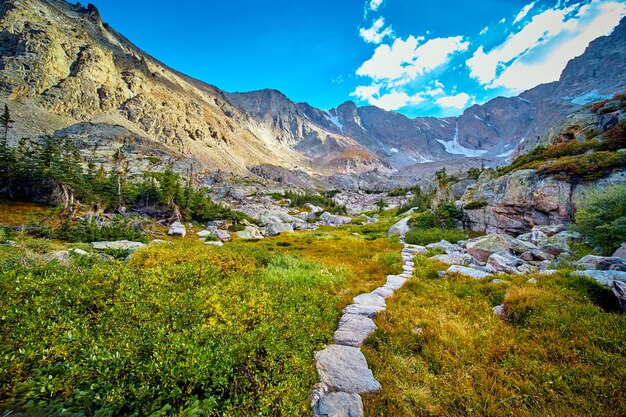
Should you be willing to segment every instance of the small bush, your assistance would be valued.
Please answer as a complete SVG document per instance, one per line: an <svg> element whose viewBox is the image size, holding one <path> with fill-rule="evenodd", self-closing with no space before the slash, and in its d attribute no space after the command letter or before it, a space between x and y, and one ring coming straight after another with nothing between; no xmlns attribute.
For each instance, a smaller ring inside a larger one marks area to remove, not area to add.
<svg viewBox="0 0 626 417"><path fill-rule="evenodd" d="M57 229L45 229L43 232L44 236L53 239L57 239L72 242L87 242L102 241L125 240L137 241L146 243L148 240L148 236L142 232L139 219L125 218L121 216L115 216L112 221L100 224L94 219L89 220L85 219L75 222L65 219Z"/></svg>
<svg viewBox="0 0 626 417"><path fill-rule="evenodd" d="M5 243L13 238L14 232L12 228L4 226L0 226L0 243Z"/></svg>
<svg viewBox="0 0 626 417"><path fill-rule="evenodd" d="M626 119L619 124L615 126L604 134L605 140L598 145L597 149L601 151L615 151L626 148Z"/></svg>
<svg viewBox="0 0 626 417"><path fill-rule="evenodd" d="M571 156L566 156L547 163L538 168L539 173L545 175L550 175L566 181L592 181L603 177L620 168L626 168L626 153L620 153L601 151L590 154Z"/></svg>
<svg viewBox="0 0 626 417"><path fill-rule="evenodd" d="M406 236L405 239L407 243L419 245L425 245L438 242L444 240L454 243L467 238L467 235L461 231L453 229L442 229L438 228L420 229L414 228L409 231Z"/></svg>
<svg viewBox="0 0 626 417"><path fill-rule="evenodd" d="M479 209L488 206L489 203L485 201L473 201L468 203L464 206L465 211L466 210L468 210Z"/></svg>
<svg viewBox="0 0 626 417"><path fill-rule="evenodd" d="M609 187L597 192L590 197L584 207L580 208L575 215L575 225L578 230L582 234L589 239L592 245L601 249L605 255L609 255L619 247L622 243L626 241L626 185L622 184Z"/></svg>
<svg viewBox="0 0 626 417"><path fill-rule="evenodd" d="M435 228L451 229L455 227L457 222L462 219L462 212L451 202L443 202L435 209L420 214L420 215L409 222L411 226L422 229Z"/></svg>

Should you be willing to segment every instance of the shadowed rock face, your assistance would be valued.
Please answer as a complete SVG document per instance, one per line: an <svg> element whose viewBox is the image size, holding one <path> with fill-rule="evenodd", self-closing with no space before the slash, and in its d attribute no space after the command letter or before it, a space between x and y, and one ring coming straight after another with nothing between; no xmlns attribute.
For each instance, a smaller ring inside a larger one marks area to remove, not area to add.
<svg viewBox="0 0 626 417"><path fill-rule="evenodd" d="M570 62L559 82L543 85L514 98L499 98L480 106L474 106L457 118L410 118L373 107L358 107L350 101L326 112L304 103L295 103L276 90L264 90L247 93L228 93L174 71L143 52L102 21L97 10L59 0L7 0L0 3L0 102L8 103L17 122L11 139L65 130L87 122L127 129L130 144L136 138L172 155L173 159L194 161L200 170L221 170L244 174L252 167L267 164L314 174L356 176L371 171L386 175L397 169L411 176L421 172L419 163L428 163L459 166L467 164L467 155L497 161L506 158L518 145L533 146L546 129L587 99L609 95L626 87L625 22L611 36L595 40L582 56ZM105 142L120 137L103 135L107 128L100 128L98 140L106 149ZM338 177L338 184L347 181Z"/></svg>

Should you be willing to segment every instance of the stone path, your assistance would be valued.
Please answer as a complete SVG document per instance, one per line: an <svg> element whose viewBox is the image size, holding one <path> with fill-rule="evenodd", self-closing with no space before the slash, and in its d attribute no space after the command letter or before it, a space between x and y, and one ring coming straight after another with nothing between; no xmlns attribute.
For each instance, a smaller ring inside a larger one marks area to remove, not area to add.
<svg viewBox="0 0 626 417"><path fill-rule="evenodd" d="M353 303L344 309L336 331L333 337L333 343L315 354L316 366L320 381L312 390L311 398L314 417L360 417L364 416L361 394L380 392L381 385L374 377L360 348L365 339L377 329L373 320L375 316L386 308L386 298L390 297L412 277L414 269L413 254L422 252L424 248L406 243L402 251L403 269L402 275L388 275L386 284L369 293L361 294L353 298Z"/></svg>

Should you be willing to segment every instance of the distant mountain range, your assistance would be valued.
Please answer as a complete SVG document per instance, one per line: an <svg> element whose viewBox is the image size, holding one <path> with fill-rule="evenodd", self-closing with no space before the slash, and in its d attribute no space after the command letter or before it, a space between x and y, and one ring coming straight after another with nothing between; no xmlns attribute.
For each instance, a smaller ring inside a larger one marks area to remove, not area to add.
<svg viewBox="0 0 626 417"><path fill-rule="evenodd" d="M7 102L17 122L11 138L49 134L75 137L85 154L106 163L116 148L123 147L136 170L158 169L170 163L182 168L193 165L203 172L219 170L248 175L257 166L272 166L324 176L336 174L351 175L372 171L387 175L416 175L420 167L461 164L469 160L486 160L490 163L501 163L516 153L536 145L548 128L583 104L626 89L626 19L611 34L592 42L584 54L570 62L558 82L541 85L512 98L498 98L470 108L457 118L408 117L374 107L358 107L350 101L326 112L304 103L294 103L276 89L241 93L228 93L171 69L142 51L102 21L96 7L70 4L62 0L1 0L0 5L0 102Z"/></svg>

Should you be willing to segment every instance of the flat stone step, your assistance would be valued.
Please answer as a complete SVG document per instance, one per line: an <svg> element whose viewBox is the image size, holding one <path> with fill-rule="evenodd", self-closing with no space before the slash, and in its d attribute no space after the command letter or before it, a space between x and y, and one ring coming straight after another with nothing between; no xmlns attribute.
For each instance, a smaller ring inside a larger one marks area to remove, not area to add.
<svg viewBox="0 0 626 417"><path fill-rule="evenodd" d="M323 350L315 354L316 366L319 375L322 382L329 386L333 390L352 394L373 393L377 392L381 389L381 385L374 377L372 372L368 367L366 359L360 349L355 347L335 345L330 345Z"/></svg>
<svg viewBox="0 0 626 417"><path fill-rule="evenodd" d="M404 278L400 276L387 276L387 281L384 287L387 288L394 290L401 288L406 282L407 280Z"/></svg>
<svg viewBox="0 0 626 417"><path fill-rule="evenodd" d="M371 292L373 293L371 294L376 294L382 296L380 297L387 298L393 296L394 292L392 289L384 287L380 287Z"/></svg>
<svg viewBox="0 0 626 417"><path fill-rule="evenodd" d="M361 397L357 394L350 394L342 392L334 392L336 393L331 393L321 398L314 408L314 413L313 417L363 417L364 415L363 405Z"/></svg>
<svg viewBox="0 0 626 417"><path fill-rule="evenodd" d="M366 293L357 296L352 299L355 304L361 304L361 305L386 307L386 303L384 298L377 294L370 293Z"/></svg>
<svg viewBox="0 0 626 417"><path fill-rule="evenodd" d="M361 346L365 339L376 330L377 327L371 318L365 316L353 314L344 314L340 320L338 328L334 334L333 340L336 344L340 345L357 347Z"/></svg>
<svg viewBox="0 0 626 417"><path fill-rule="evenodd" d="M371 318L375 317L379 313L385 310L385 307L380 306L357 304L352 304L342 309L342 314L352 314L364 316Z"/></svg>

